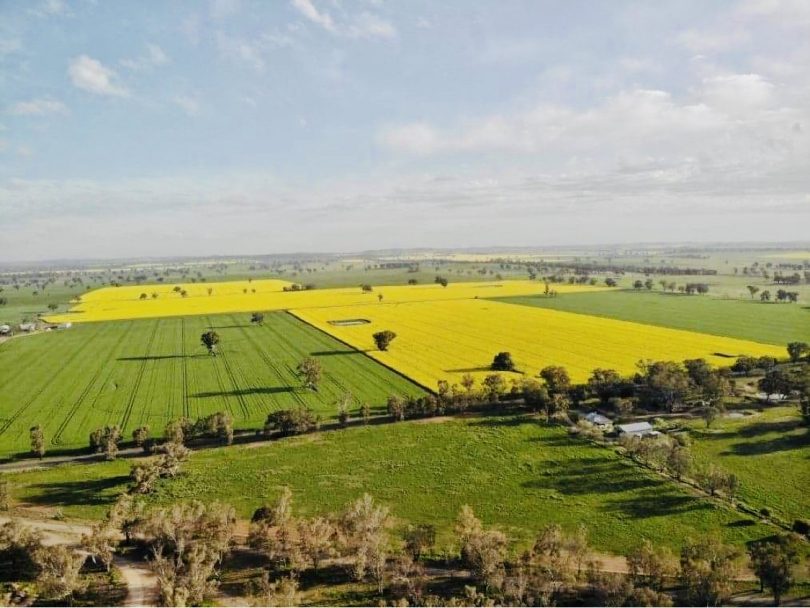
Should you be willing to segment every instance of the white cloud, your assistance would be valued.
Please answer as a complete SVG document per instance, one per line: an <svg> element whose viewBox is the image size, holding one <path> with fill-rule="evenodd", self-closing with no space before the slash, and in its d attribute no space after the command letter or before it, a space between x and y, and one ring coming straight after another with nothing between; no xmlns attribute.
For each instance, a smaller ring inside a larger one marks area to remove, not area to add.
<svg viewBox="0 0 810 608"><path fill-rule="evenodd" d="M25 116L64 115L69 113L67 107L60 101L49 98L39 98L15 103L9 109L9 113L16 115Z"/></svg>
<svg viewBox="0 0 810 608"><path fill-rule="evenodd" d="M329 31L336 31L335 25L333 19L328 13L319 11L314 5L311 0L292 0L292 6L301 14L309 20Z"/></svg>
<svg viewBox="0 0 810 608"><path fill-rule="evenodd" d="M68 69L68 73L74 86L95 94L125 97L129 97L129 91L117 83L118 78L116 72L104 66L101 62L86 55L82 55L72 60Z"/></svg>
<svg viewBox="0 0 810 608"><path fill-rule="evenodd" d="M738 47L750 40L750 33L741 27L730 27L726 26L722 28L692 29L686 30L677 35L676 42L693 53L711 53L728 51Z"/></svg>
<svg viewBox="0 0 810 608"><path fill-rule="evenodd" d="M39 17L47 17L68 14L67 6L63 0L46 0L35 8L31 9L30 13Z"/></svg>
<svg viewBox="0 0 810 608"><path fill-rule="evenodd" d="M375 38L392 39L397 37L397 31L391 23L376 16L370 13L365 12L360 14L354 18L344 27L345 35L351 38L365 38L370 39Z"/></svg>
<svg viewBox="0 0 810 608"><path fill-rule="evenodd" d="M262 71L265 66L265 61L263 55L263 47L259 43L242 38L229 36L221 32L217 32L216 38L217 48L220 55L230 60L245 64L253 68L258 71Z"/></svg>
<svg viewBox="0 0 810 608"><path fill-rule="evenodd" d="M430 126L422 122L416 122L402 125L385 127L377 136L377 141L384 146L399 151L415 154L430 154L438 151L443 145L434 129Z"/></svg>
<svg viewBox="0 0 810 608"><path fill-rule="evenodd" d="M169 59L165 52L158 45L150 43L146 45L146 53L136 58L124 59L120 61L121 65L129 69L138 71L167 64Z"/></svg>
<svg viewBox="0 0 810 608"><path fill-rule="evenodd" d="M14 37L10 37L0 36L0 57L18 52L22 49L22 44L19 38Z"/></svg>
<svg viewBox="0 0 810 608"><path fill-rule="evenodd" d="M186 95L178 95L171 100L189 116L192 117L199 115L201 108L199 101L194 97Z"/></svg>
<svg viewBox="0 0 810 608"><path fill-rule="evenodd" d="M387 39L397 38L397 30L391 23L369 12L362 12L357 15L347 17L345 22L337 23L329 13L318 9L311 0L291 0L292 5L300 14L313 23L334 34L356 39L372 39L376 38Z"/></svg>

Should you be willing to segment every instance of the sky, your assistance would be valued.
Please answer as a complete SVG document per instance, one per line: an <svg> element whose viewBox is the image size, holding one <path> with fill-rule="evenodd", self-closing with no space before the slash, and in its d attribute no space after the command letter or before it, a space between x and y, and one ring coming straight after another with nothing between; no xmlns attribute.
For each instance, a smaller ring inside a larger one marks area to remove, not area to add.
<svg viewBox="0 0 810 608"><path fill-rule="evenodd" d="M810 241L810 3L805 0L669 1L355 0L182 1L0 0L0 261L343 251L383 248L583 245L620 242Z"/></svg>

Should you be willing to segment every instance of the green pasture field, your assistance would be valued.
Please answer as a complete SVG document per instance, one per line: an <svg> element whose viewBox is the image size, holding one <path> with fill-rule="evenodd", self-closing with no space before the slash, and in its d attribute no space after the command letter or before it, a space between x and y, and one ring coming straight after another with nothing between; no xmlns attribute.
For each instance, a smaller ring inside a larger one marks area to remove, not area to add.
<svg viewBox="0 0 810 608"><path fill-rule="evenodd" d="M704 296L663 293L656 291L617 290L613 291L563 294L556 297L534 296L502 298L505 302L524 305L535 306L699 332L784 346L791 341L810 341L810 307L799 303L765 303L747 300L725 300Z"/></svg>
<svg viewBox="0 0 810 608"><path fill-rule="evenodd" d="M712 463L738 476L741 482L739 499L757 509L767 508L775 515L790 523L795 519L806 518L810 515L810 496L807 491L810 486L810 429L802 425L796 407L773 407L740 419L720 418L707 430L704 423L692 422L690 434L694 441L692 450L698 464L707 465Z"/></svg>
<svg viewBox="0 0 810 608"><path fill-rule="evenodd" d="M406 523L429 523L437 526L440 544L448 546L459 507L469 503L487 525L496 525L518 542L529 542L545 524L558 523L571 531L582 522L588 527L592 544L601 551L622 553L637 545L645 537L676 549L687 539L715 532L731 542L741 543L772 534L774 530L646 471L610 450L570 438L562 427L548 427L535 417L490 417L480 416L354 427L275 441L265 446L218 448L193 453L180 477L162 482L152 500L164 504L191 499L232 503L241 518L249 518L257 507L277 497L284 485L293 489L296 510L306 514L335 512L365 492L390 507L401 529ZM101 516L117 494L126 489L131 460L89 465L69 465L43 471L6 475L16 500L29 504L61 508L68 517L92 518Z"/></svg>
<svg viewBox="0 0 810 608"><path fill-rule="evenodd" d="M104 425L120 424L127 439L137 426L149 425L154 433L161 434L166 421L183 416L194 418L220 410L232 413L236 428L261 427L269 411L307 405L328 418L336 415L335 401L348 390L359 402L368 402L374 409L382 409L389 394L420 394L420 388L357 351L285 313L266 314L263 326L251 326L248 314L192 317L82 324L70 329L14 338L0 345L0 458L29 450L29 427L42 424L49 452L87 446L89 432ZM294 368L307 355L319 359L325 373L317 392L302 388ZM200 343L200 335L212 326L222 337L218 357L209 356Z"/></svg>

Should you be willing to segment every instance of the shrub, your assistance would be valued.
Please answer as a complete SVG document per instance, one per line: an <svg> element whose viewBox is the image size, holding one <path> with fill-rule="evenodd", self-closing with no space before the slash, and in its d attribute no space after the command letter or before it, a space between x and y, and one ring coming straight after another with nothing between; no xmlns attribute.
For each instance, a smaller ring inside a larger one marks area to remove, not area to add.
<svg viewBox="0 0 810 608"><path fill-rule="evenodd" d="M296 409L274 411L268 414L264 427L265 434L269 434L274 431L278 431L283 436L299 434L319 429L320 421L320 417L311 409L303 406Z"/></svg>
<svg viewBox="0 0 810 608"><path fill-rule="evenodd" d="M794 532L801 535L810 536L810 521L802 519L798 519L794 521L792 528Z"/></svg>
<svg viewBox="0 0 810 608"><path fill-rule="evenodd" d="M509 352L499 352L494 358L490 368L494 371L512 371L515 369L515 365Z"/></svg>

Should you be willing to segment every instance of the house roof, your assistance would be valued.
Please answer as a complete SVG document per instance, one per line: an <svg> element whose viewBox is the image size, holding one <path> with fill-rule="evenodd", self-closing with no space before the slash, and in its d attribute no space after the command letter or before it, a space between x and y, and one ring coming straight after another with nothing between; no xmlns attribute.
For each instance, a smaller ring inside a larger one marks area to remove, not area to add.
<svg viewBox="0 0 810 608"><path fill-rule="evenodd" d="M637 423L623 424L618 427L621 432L630 433L643 432L648 431L652 431L653 429L652 425L648 422L635 422Z"/></svg>
<svg viewBox="0 0 810 608"><path fill-rule="evenodd" d="M602 415L597 412L591 412L586 415L586 420L595 424L610 424L612 420Z"/></svg>

